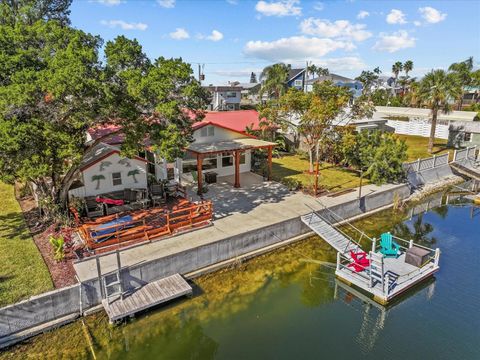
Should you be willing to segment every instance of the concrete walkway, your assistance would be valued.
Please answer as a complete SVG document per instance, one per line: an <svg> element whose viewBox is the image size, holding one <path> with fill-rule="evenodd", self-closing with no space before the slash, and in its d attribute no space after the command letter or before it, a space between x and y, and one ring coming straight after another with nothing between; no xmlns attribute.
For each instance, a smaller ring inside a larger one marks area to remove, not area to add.
<svg viewBox="0 0 480 360"><path fill-rule="evenodd" d="M226 182L217 184L211 187L205 198L211 198L214 203L215 220L212 226L181 234L154 242L121 251L121 259L122 267L131 266L157 259L243 233L278 223L310 213L312 209L319 210L324 206L332 206L351 201L358 197L358 191L352 192L336 197L321 197L316 200L310 196L305 195L300 192L291 193L281 184L274 182L253 181L253 178L251 184L247 181L243 188L236 189ZM73 265L81 282L97 278L97 271L94 257ZM362 188L362 195L365 196L373 193L392 189L403 185L394 185L388 184L383 186L367 185ZM113 254L101 258L102 274L116 269L116 258Z"/></svg>

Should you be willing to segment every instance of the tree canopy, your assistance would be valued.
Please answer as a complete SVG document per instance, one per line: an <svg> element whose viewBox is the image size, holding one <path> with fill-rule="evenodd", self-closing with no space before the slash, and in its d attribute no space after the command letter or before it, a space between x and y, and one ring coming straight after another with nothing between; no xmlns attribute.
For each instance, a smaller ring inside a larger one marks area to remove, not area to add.
<svg viewBox="0 0 480 360"><path fill-rule="evenodd" d="M67 26L67 21L57 18L68 14L68 7L60 11L46 11L30 21L8 21L0 24L0 47L2 51L0 58L0 180L11 182L18 179L34 182L41 191L41 196L50 198L53 202L59 204L64 202L68 188L78 171L78 166L84 154L94 143L86 143L88 128L109 124L117 125L126 138L121 151L126 155L134 154L144 146L146 141L160 156L170 159L179 156L191 137L191 122L189 115L197 113L201 118L202 112L198 112L207 96L193 76L192 68L180 59L168 59L160 57L150 62L137 41L120 36L105 44L105 61L101 61L98 55L103 43L101 38ZM9 7L2 3L2 13L9 9L13 17L24 18L23 11L13 7L19 4L28 8L32 1L10 1L13 5ZM38 2L37 8L63 9L62 5L69 1Z"/></svg>

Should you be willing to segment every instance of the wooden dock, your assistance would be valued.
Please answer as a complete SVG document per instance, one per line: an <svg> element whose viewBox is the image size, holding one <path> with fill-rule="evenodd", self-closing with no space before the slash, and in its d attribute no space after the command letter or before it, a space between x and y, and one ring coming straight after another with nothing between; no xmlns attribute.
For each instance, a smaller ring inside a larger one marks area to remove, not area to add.
<svg viewBox="0 0 480 360"><path fill-rule="evenodd" d="M394 241L401 242L399 254L395 257L385 257L380 252L380 246L375 238L371 239L372 247L368 254L368 265L362 269L358 270L351 264L355 262L350 252L362 251L359 244L317 213L313 212L300 218L301 220L328 243L337 251L336 276L349 285L354 285L373 295L373 299L384 306L394 298L408 289L434 274L439 268L440 249L431 249L400 238L393 236ZM419 268L406 262L406 252L414 246L427 250L428 258ZM365 234L350 224L352 228L368 238Z"/></svg>
<svg viewBox="0 0 480 360"><path fill-rule="evenodd" d="M109 302L108 299L104 299L102 303L109 318L112 323L157 305L182 296L192 294L192 287L186 282L180 274L173 275L147 284L130 294Z"/></svg>
<svg viewBox="0 0 480 360"><path fill-rule="evenodd" d="M326 221L316 213L312 212L312 213L302 216L301 220L308 226L317 234L321 237L327 242L336 250L343 253L351 250L355 251L358 250L358 245Z"/></svg>

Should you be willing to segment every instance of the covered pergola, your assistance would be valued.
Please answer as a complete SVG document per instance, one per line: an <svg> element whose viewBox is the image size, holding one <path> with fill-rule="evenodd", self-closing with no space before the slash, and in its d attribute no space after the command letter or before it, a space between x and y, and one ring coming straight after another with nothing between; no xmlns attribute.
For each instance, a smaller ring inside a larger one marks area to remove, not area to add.
<svg viewBox="0 0 480 360"><path fill-rule="evenodd" d="M242 153L248 150L263 149L267 149L268 153L268 180L271 180L272 166L272 153L273 149L276 145L275 143L248 137L249 138L240 138L215 142L205 143L192 143L186 150L194 155L197 161L198 193L200 195L203 184L203 161L204 157L217 154L228 153L232 154L234 159L235 175L234 188L240 188L240 160Z"/></svg>

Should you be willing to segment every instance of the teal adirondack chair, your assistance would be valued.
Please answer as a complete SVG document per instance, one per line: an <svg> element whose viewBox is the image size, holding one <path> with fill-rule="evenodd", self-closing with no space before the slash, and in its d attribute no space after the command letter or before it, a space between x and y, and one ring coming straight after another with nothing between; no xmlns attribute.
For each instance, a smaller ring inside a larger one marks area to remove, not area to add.
<svg viewBox="0 0 480 360"><path fill-rule="evenodd" d="M388 232L389 233L385 233L381 234L380 251L384 256L385 257L393 257L397 258L399 256L400 252L400 247L393 239L392 235Z"/></svg>

